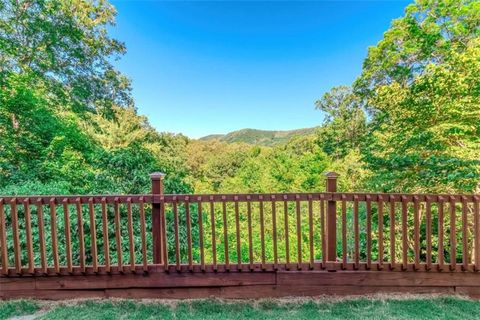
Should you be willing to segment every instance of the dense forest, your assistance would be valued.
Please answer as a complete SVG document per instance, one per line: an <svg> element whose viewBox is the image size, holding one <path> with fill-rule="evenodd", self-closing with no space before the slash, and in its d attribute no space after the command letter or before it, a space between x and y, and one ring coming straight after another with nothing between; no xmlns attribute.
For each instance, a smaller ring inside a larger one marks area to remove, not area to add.
<svg viewBox="0 0 480 320"><path fill-rule="evenodd" d="M419 0L406 8L404 16L394 20L379 42L368 49L361 73L353 83L333 88L312 104L325 119L317 128L289 133L251 131L197 140L182 135L156 131L137 111L128 77L116 70L112 62L126 52L125 44L109 36L107 29L115 23L115 8L106 1L71 0L7 0L0 3L0 195L56 194L141 193L150 191L149 173L156 171L166 172L165 187L167 193L209 193L311 191L324 191L324 171L335 171L340 174L339 191L432 192L480 192L480 1Z"/></svg>

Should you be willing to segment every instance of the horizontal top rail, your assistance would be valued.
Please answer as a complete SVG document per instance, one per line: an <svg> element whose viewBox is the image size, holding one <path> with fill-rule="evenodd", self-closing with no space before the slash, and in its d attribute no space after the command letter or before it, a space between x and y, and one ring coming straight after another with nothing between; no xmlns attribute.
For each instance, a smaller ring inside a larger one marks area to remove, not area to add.
<svg viewBox="0 0 480 320"><path fill-rule="evenodd" d="M314 193L271 193L223 194L171 194L157 195L147 194L125 195L43 195L21 196L0 196L0 201L7 203L14 201L18 204L23 204L26 200L31 204L49 204L52 200L57 204L66 202L73 204L79 201L85 203L91 200L95 203L100 203L104 201L111 203L117 202L122 203L137 203L141 202L148 203L154 203L182 201L197 202L210 202L239 201L243 202L254 201L275 201L316 200L339 201L343 200L350 201L356 200L361 201L389 201L400 202L404 201L411 202L415 200L422 202L428 201L435 202L476 202L480 201L480 194L420 194L398 193L353 193L331 192L316 192Z"/></svg>

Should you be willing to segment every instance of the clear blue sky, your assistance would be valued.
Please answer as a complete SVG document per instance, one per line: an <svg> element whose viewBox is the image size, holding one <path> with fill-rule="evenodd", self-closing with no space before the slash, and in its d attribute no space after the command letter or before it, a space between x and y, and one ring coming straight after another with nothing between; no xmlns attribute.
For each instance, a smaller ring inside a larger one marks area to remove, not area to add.
<svg viewBox="0 0 480 320"><path fill-rule="evenodd" d="M147 115L152 125L160 131L182 133L194 138L215 133L224 133L243 128L283 130L321 125L323 116L320 111L314 109L314 101L333 86L351 83L359 73L368 47L377 43L388 28L392 19L402 16L408 1L382 1L288 2L280 1L260 2L252 1L234 2L120 1L112 1L118 11L117 24L111 31L111 35L127 44L127 54L114 64L133 81L133 94L140 114Z"/></svg>

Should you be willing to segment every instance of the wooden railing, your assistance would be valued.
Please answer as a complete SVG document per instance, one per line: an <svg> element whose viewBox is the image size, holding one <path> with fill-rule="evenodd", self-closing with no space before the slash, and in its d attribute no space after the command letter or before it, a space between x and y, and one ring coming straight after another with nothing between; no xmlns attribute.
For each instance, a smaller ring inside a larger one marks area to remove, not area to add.
<svg viewBox="0 0 480 320"><path fill-rule="evenodd" d="M300 270L346 270L480 272L480 195L391 194L373 193L336 193L336 174L328 173L327 178L327 192L315 193L181 195L163 195L162 174L152 174L152 194L142 195L58 196L0 196L0 275L5 276L28 275L89 274L148 272L153 270L202 272Z"/></svg>

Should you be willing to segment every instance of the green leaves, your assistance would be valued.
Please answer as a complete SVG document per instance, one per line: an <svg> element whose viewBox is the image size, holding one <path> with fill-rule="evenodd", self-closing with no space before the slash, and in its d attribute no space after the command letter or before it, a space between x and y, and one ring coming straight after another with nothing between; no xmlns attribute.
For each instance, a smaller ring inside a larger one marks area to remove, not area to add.
<svg viewBox="0 0 480 320"><path fill-rule="evenodd" d="M369 130L370 138L363 148L363 158L372 173L372 182L366 185L382 186L385 191L473 192L477 189L480 176L480 137L479 133L480 113L480 93L478 89L480 73L480 21L478 17L478 1L419 1L407 8L405 17L396 20L376 47L370 49L362 74L355 84L356 93L364 99L373 115Z"/></svg>

